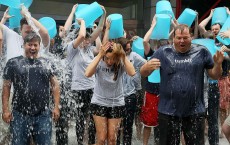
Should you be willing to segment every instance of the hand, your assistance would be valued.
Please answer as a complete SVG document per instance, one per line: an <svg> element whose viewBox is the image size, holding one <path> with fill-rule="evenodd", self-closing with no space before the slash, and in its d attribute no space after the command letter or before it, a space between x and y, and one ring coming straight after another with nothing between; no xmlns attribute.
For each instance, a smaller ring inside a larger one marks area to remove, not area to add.
<svg viewBox="0 0 230 145"><path fill-rule="evenodd" d="M106 20L106 29L110 29L111 23L111 21L108 17Z"/></svg>
<svg viewBox="0 0 230 145"><path fill-rule="evenodd" d="M159 69L159 68L161 64L159 59L153 58L147 62L147 67L150 68L148 69L152 71L158 69Z"/></svg>
<svg viewBox="0 0 230 145"><path fill-rule="evenodd" d="M213 13L215 9L212 9L210 12L209 18L210 17L214 16L213 15Z"/></svg>
<svg viewBox="0 0 230 145"><path fill-rule="evenodd" d="M80 26L83 21L84 23L84 19L80 18L76 18L76 22L77 21Z"/></svg>
<svg viewBox="0 0 230 145"><path fill-rule="evenodd" d="M105 15L106 11L103 5L100 5L100 6L102 9Z"/></svg>
<svg viewBox="0 0 230 145"><path fill-rule="evenodd" d="M151 25L152 26L150 27L155 26L156 22L156 15L154 15Z"/></svg>
<svg viewBox="0 0 230 145"><path fill-rule="evenodd" d="M214 63L219 64L221 64L223 62L224 58L224 53L221 51L217 51L215 55L213 57Z"/></svg>
<svg viewBox="0 0 230 145"><path fill-rule="evenodd" d="M59 36L62 38L65 36L66 32L63 26L59 26Z"/></svg>
<svg viewBox="0 0 230 145"><path fill-rule="evenodd" d="M132 41L134 41L140 37L136 35L132 37L131 40Z"/></svg>
<svg viewBox="0 0 230 145"><path fill-rule="evenodd" d="M12 17L14 17L14 15L10 16L8 12L9 12L9 6L4 13L3 17L6 21L7 20Z"/></svg>
<svg viewBox="0 0 230 145"><path fill-rule="evenodd" d="M226 30L228 31L220 32L220 34L219 34L222 39L226 38L230 38L230 30Z"/></svg>
<svg viewBox="0 0 230 145"><path fill-rule="evenodd" d="M230 12L228 7L225 7L226 9L227 14L230 15Z"/></svg>
<svg viewBox="0 0 230 145"><path fill-rule="evenodd" d="M102 45L99 51L99 53L102 57L103 56L107 53L106 52L109 48L113 47L113 43L109 42L106 42L106 43Z"/></svg>
<svg viewBox="0 0 230 145"><path fill-rule="evenodd" d="M22 16L25 17L26 17L26 13L28 13L29 12L27 8L23 5L21 5L21 11L20 11Z"/></svg>
<svg viewBox="0 0 230 145"><path fill-rule="evenodd" d="M75 13L78 6L78 4L77 4L73 5L73 7L71 13L75 14L73 13Z"/></svg>
<svg viewBox="0 0 230 145"><path fill-rule="evenodd" d="M230 49L228 48L224 45L223 45L220 50L220 51L225 52L230 52Z"/></svg>
<svg viewBox="0 0 230 145"><path fill-rule="evenodd" d="M2 113L2 118L5 123L9 124L12 119L12 113L10 111L6 111Z"/></svg>
<svg viewBox="0 0 230 145"><path fill-rule="evenodd" d="M60 111L58 107L59 106L55 106L55 107L52 112L52 117L54 121L57 121L60 116Z"/></svg>

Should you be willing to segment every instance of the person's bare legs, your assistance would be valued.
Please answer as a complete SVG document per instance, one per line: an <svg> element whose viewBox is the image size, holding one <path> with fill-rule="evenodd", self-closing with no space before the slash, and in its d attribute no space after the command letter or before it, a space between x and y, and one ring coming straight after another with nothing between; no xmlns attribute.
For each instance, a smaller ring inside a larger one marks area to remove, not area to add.
<svg viewBox="0 0 230 145"><path fill-rule="evenodd" d="M96 141L96 145L105 145L105 142L107 138L107 131L108 119L105 117L104 117L93 115L94 123L95 121L96 132L96 136L97 140Z"/></svg>
<svg viewBox="0 0 230 145"><path fill-rule="evenodd" d="M108 119L108 134L107 138L109 139L107 139L108 145L116 145L118 131L121 123L121 118L114 118L112 119Z"/></svg>
<svg viewBox="0 0 230 145"><path fill-rule="evenodd" d="M143 133L143 145L148 145L148 141L150 136L152 127L150 127L144 126Z"/></svg>
<svg viewBox="0 0 230 145"><path fill-rule="evenodd" d="M222 126L222 130L229 143L230 143L230 126L228 124L224 123Z"/></svg>
<svg viewBox="0 0 230 145"><path fill-rule="evenodd" d="M135 118L135 124L136 128L137 138L139 140L141 140L142 130L143 125L142 124L140 120L140 115L137 115Z"/></svg>
<svg viewBox="0 0 230 145"><path fill-rule="evenodd" d="M224 122L227 117L228 116L227 111L228 110L219 108L219 113L220 111L219 115L220 113L220 123L222 127L224 123ZM221 129L221 132L220 137L223 137L223 132Z"/></svg>

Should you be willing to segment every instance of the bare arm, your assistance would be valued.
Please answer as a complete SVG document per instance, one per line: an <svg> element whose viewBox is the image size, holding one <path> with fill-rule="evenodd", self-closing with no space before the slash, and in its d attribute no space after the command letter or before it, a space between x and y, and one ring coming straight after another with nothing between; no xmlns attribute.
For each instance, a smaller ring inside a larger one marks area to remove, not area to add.
<svg viewBox="0 0 230 145"><path fill-rule="evenodd" d="M152 33L155 27L156 23L156 17L155 15L152 21L151 27L150 28L145 35L143 39L144 51L145 55L147 55L148 54L150 50L150 46L149 41Z"/></svg>
<svg viewBox="0 0 230 145"><path fill-rule="evenodd" d="M198 25L198 13L195 19L195 23L194 34L193 39L199 38L198 37L198 28L199 30Z"/></svg>
<svg viewBox="0 0 230 145"><path fill-rule="evenodd" d="M96 42L96 47L93 51L95 57L99 52L101 45L102 45L100 37L98 36L95 42Z"/></svg>
<svg viewBox="0 0 230 145"><path fill-rule="evenodd" d="M126 56L124 51L124 55L123 58L124 56L123 61L125 68L125 70L129 76L134 76L136 74L135 69L133 65L127 57Z"/></svg>
<svg viewBox="0 0 230 145"><path fill-rule="evenodd" d="M100 19L99 23L97 27L93 32L91 35L90 42L91 40L91 43L95 41L103 29L104 24L106 16L106 11L104 7L105 6L101 6L102 9L104 13L103 14Z"/></svg>
<svg viewBox="0 0 230 145"><path fill-rule="evenodd" d="M112 44L110 42L106 42L106 43L102 45L100 50L98 54L94 59L88 66L86 69L85 74L86 77L91 77L94 73L95 75L96 69L98 64L105 54L107 50L111 47Z"/></svg>
<svg viewBox="0 0 230 145"><path fill-rule="evenodd" d="M207 72L209 76L210 77L214 80L217 80L220 76L221 78L222 72L222 63L224 59L224 55L223 52L219 51L218 50L214 56L213 55L214 63L214 67L212 69L208 69Z"/></svg>
<svg viewBox="0 0 230 145"><path fill-rule="evenodd" d="M75 39L73 43L73 47L76 48L84 41L86 35L86 31L85 22L83 19L77 19L78 23L80 23L80 30L78 35L76 39Z"/></svg>
<svg viewBox="0 0 230 145"><path fill-rule="evenodd" d="M211 19L213 14L214 9L212 9L209 16L205 19L199 24L199 28L200 34L204 34L207 30L205 28L208 23Z"/></svg>
<svg viewBox="0 0 230 145"><path fill-rule="evenodd" d="M4 13L4 14L1 20L1 24L5 24L5 22L10 18L14 16L10 16L8 12L9 12L9 6Z"/></svg>
<svg viewBox="0 0 230 145"><path fill-rule="evenodd" d="M10 123L10 122L12 118L11 112L9 108L9 103L10 93L11 85L11 81L7 80L4 80L3 83L2 99L2 112L3 110L2 118L4 122L9 123Z"/></svg>
<svg viewBox="0 0 230 145"><path fill-rule="evenodd" d="M107 18L106 21L106 28L104 34L102 43L104 44L105 43L108 41L109 41L109 31L111 23L111 20Z"/></svg>
<svg viewBox="0 0 230 145"><path fill-rule="evenodd" d="M52 90L52 94L54 98L54 108L52 114L52 115L55 121L56 120L59 118L60 114L59 108L60 102L60 88L57 78L54 76L50 78L50 81Z"/></svg>
<svg viewBox="0 0 230 145"><path fill-rule="evenodd" d="M65 31L69 31L71 29L73 18L74 20L74 15L76 10L78 6L78 4L75 4L72 9L72 10L67 19L65 23L64 28Z"/></svg>

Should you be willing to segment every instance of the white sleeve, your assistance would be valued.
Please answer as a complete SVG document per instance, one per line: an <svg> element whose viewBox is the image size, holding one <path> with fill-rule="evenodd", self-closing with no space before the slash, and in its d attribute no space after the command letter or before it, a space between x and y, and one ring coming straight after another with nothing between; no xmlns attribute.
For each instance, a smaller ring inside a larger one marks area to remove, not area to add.
<svg viewBox="0 0 230 145"><path fill-rule="evenodd" d="M69 42L71 43L67 43L69 44L65 47L67 47L66 50L67 54L67 58L66 59L68 63L71 63L75 55L79 52L79 48L76 48L76 50L73 46L73 41Z"/></svg>

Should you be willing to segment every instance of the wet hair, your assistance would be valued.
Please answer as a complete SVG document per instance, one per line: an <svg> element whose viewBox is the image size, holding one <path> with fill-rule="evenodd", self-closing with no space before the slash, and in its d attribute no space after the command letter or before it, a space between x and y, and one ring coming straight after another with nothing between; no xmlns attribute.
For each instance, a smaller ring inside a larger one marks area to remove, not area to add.
<svg viewBox="0 0 230 145"><path fill-rule="evenodd" d="M222 26L220 23L215 23L211 25L211 27L215 25L219 25L221 30Z"/></svg>
<svg viewBox="0 0 230 145"><path fill-rule="evenodd" d="M117 43L121 44L121 46L122 46L124 51L126 51L126 45L130 43L131 46L131 41L130 41L126 38L122 37L118 39Z"/></svg>
<svg viewBox="0 0 230 145"><path fill-rule="evenodd" d="M122 45L119 43L114 43L112 47L111 47L105 52L108 53L112 53L114 58L116 59L114 64L113 67L114 72L114 76L113 80L116 81L118 76L118 73L121 66L121 59L122 55L125 55L124 52Z"/></svg>
<svg viewBox="0 0 230 145"><path fill-rule="evenodd" d="M27 42L35 41L39 43L40 45L41 39L39 35L38 35L34 32L30 32L24 39L24 44L29 43Z"/></svg>
<svg viewBox="0 0 230 145"><path fill-rule="evenodd" d="M182 32L187 29L189 30L189 29L188 25L184 24L181 24L177 25L174 29L174 38L175 36L175 32L178 30L180 30L182 34Z"/></svg>
<svg viewBox="0 0 230 145"><path fill-rule="evenodd" d="M214 36L211 30L209 30L205 32L202 34L203 39L204 38L214 39Z"/></svg>
<svg viewBox="0 0 230 145"><path fill-rule="evenodd" d="M28 23L26 19L27 18L22 18L20 21L20 27L22 28L23 25L28 25Z"/></svg>

